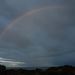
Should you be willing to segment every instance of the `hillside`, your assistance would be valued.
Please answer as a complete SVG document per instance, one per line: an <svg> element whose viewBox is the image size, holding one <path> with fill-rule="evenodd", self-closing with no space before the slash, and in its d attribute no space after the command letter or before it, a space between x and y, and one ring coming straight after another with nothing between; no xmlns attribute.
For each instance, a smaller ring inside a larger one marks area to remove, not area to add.
<svg viewBox="0 0 75 75"><path fill-rule="evenodd" d="M44 70L39 68L40 69L36 68L35 70L30 70L19 68L13 68L7 69L5 66L1 65L0 66L0 75L75 75L75 67L68 65L61 66L57 67L47 67L49 68Z"/></svg>

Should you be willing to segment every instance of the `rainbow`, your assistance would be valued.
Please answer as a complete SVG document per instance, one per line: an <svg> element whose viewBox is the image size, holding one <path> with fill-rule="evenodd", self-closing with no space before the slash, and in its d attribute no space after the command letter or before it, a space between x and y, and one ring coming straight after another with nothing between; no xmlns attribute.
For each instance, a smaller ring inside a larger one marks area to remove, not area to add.
<svg viewBox="0 0 75 75"><path fill-rule="evenodd" d="M47 7L43 7L36 9L34 9L26 13L25 13L18 17L13 21L11 21L13 22L8 25L7 26L2 33L1 32L0 39L1 39L7 31L11 29L15 24L15 23L19 22L22 18L31 16L32 15L43 10L50 9L51 10L52 8L52 10L57 8L58 9L64 8L65 7L57 6L45 6Z"/></svg>

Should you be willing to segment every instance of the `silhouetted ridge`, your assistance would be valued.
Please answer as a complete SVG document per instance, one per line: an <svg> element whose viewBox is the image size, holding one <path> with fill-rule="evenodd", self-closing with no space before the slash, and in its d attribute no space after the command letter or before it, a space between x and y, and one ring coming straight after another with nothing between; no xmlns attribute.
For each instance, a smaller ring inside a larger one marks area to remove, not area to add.
<svg viewBox="0 0 75 75"><path fill-rule="evenodd" d="M71 66L72 65L67 65L55 67L49 67L49 68L44 70L39 68L37 68L34 70L29 70L21 68L15 68L7 69L4 65L0 65L0 75L75 75L75 67Z"/></svg>

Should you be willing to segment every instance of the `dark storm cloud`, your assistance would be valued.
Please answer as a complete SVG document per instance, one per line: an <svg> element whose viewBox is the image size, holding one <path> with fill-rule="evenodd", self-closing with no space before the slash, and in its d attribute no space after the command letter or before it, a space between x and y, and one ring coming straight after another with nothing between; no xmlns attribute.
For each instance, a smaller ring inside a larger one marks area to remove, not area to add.
<svg viewBox="0 0 75 75"><path fill-rule="evenodd" d="M0 33L1 33L10 21L15 17L16 17L16 14L17 12L15 8L14 9L10 6L7 4L5 0L0 0Z"/></svg>
<svg viewBox="0 0 75 75"><path fill-rule="evenodd" d="M74 11L75 13L74 5L75 7L75 1L73 0L6 0L6 2L2 0L2 1L0 0L3 4L1 6L3 7L0 10L1 16L3 13L3 15L0 21L3 23L4 22L6 23L11 20L8 20L14 18L12 17L19 13L20 14L21 12L25 12L25 13L32 10L32 9L37 8L48 6L60 6L60 7L64 6L64 8L59 10L60 9L50 10L51 9L41 11L38 13L34 14L30 17L26 18L24 17L22 20L15 24L16 25L7 32L5 34L0 41L0 48L1 46L0 52L1 52L0 56L7 59L14 59L20 61L22 61L26 63L24 66L49 66L56 65L71 64L75 65L74 63L75 61L74 62L75 51L74 53L75 45L75 39L74 41L75 35L75 23L74 21L75 17ZM66 60L67 59L69 60Z"/></svg>

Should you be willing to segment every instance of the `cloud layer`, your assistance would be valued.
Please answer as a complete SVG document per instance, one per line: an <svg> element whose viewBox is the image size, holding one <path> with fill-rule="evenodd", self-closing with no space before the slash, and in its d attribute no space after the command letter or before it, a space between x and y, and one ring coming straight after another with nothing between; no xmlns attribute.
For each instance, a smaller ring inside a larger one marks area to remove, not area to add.
<svg viewBox="0 0 75 75"><path fill-rule="evenodd" d="M11 24L14 25L14 26L4 33L4 34L0 40L0 57L2 57L2 60L1 58L0 62L4 64L11 64L7 66L13 66L15 63L17 67L21 62L22 62L21 66L30 67L41 66L39 67L45 66L62 65L66 64L70 64L75 65L74 63L75 63L74 59L75 53L75 39L74 41L75 35L75 28L74 23L75 25L74 19L75 14L74 13L75 11L73 7L74 7L74 0L68 0L70 1L64 0L55 0L57 1L51 0L16 0L6 0L6 4L5 1L0 1L4 4L0 5L4 7L0 9L0 12L2 15L0 17L1 17L0 24L1 22L0 28L2 33L8 26L12 25L10 24L12 23L8 24L13 18L14 20L16 16L17 18L17 14L19 14L23 12L26 14L29 11L31 11L35 9L48 6L52 8L43 9L38 12L34 13L29 16L25 16L16 22ZM13 59L11 60L6 60L4 59ZM5 13L1 13L2 12L4 12L5 10ZM59 7L61 8L56 8ZM24 62L25 64L22 63ZM9 7L10 5L10 9ZM12 61L13 60L15 61ZM17 62L18 61L20 62Z"/></svg>

